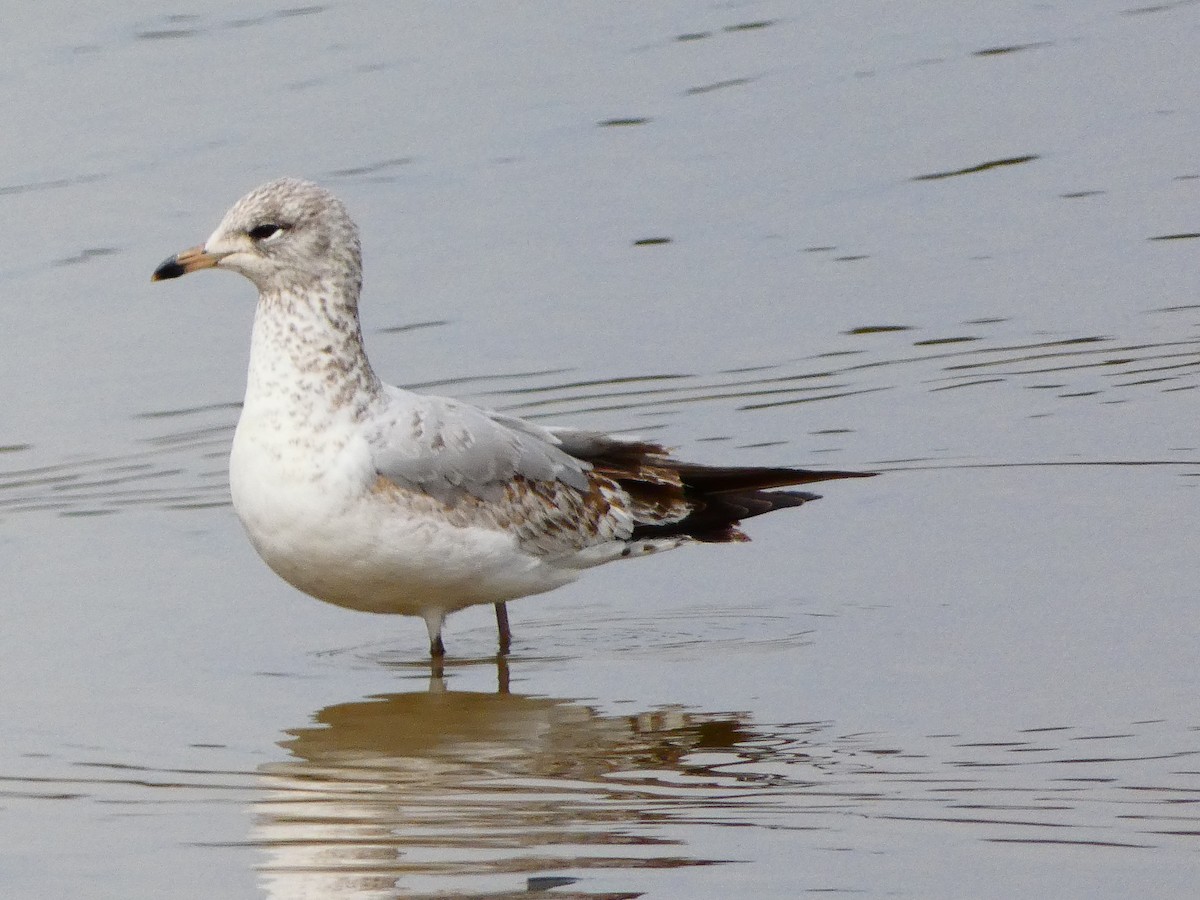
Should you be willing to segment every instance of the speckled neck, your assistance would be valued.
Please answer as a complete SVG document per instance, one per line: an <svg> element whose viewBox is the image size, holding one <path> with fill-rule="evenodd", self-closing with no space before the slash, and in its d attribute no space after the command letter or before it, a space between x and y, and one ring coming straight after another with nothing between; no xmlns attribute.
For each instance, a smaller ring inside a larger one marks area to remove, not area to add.
<svg viewBox="0 0 1200 900"><path fill-rule="evenodd" d="M258 302L252 336L245 405L284 412L296 423L316 424L338 417L360 422L383 387L366 357L357 311L357 284L346 284L330 279L308 284L304 291L284 290L261 292Z"/></svg>

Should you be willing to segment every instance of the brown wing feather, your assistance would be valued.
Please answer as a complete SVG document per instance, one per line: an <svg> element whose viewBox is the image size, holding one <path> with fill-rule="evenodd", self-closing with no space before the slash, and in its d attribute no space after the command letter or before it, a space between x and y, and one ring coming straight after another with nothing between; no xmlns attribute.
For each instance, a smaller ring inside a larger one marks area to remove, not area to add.
<svg viewBox="0 0 1200 900"><path fill-rule="evenodd" d="M876 473L772 467L744 467L710 466L674 460L663 445L639 441L593 441L569 447L573 454L592 463L594 472L615 481L628 495L635 525L632 537L638 539L684 536L703 542L728 542L749 540L737 526L741 520L818 499L819 495L797 491L778 491L770 489L844 478L868 477Z"/></svg>

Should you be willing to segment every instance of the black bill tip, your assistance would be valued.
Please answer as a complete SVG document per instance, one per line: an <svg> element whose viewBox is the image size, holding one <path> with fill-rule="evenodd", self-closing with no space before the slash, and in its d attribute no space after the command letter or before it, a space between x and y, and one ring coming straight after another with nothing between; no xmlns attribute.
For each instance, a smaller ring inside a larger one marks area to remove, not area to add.
<svg viewBox="0 0 1200 900"><path fill-rule="evenodd" d="M177 278L187 273L188 269L184 265L180 263L177 256L172 256L162 262L154 271L151 278L152 282Z"/></svg>

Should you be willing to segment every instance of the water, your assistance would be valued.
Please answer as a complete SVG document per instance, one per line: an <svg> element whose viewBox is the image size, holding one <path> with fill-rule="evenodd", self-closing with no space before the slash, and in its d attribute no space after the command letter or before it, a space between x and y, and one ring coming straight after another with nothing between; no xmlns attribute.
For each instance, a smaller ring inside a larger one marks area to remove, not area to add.
<svg viewBox="0 0 1200 900"><path fill-rule="evenodd" d="M8 9L0 87L18 139L0 146L0 322L9 338L0 361L0 585L7 615L0 636L0 894L6 897L790 897L812 892L919 897L1190 897L1200 873L1200 732L1195 544L1200 458L1192 406L1200 372L1200 302L1196 296L1195 3L961 6L686 2L638 7L360 3L303 7L208 3L169 13L151 2L82 10L61 3ZM827 484L822 502L750 522L751 545L695 548L598 571L574 586L513 604L515 654L498 667L489 609L451 618L445 678L430 677L420 622L352 614L298 596L255 559L228 505L225 463L243 377L253 290L212 272L163 286L147 280L160 259L205 237L237 195L281 173L315 177L343 196L364 230L367 348L385 377L540 420L653 434L696 460L877 469L878 479Z"/></svg>

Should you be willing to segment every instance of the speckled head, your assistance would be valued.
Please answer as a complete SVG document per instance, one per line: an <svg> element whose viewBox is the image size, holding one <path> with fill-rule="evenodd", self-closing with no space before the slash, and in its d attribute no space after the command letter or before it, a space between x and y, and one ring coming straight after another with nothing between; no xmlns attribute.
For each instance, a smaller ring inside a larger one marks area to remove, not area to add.
<svg viewBox="0 0 1200 900"><path fill-rule="evenodd" d="M184 251L164 261L154 272L152 281L174 278L204 268L218 267L238 272L252 281L263 295L300 292L321 285L337 284L345 298L356 301L361 280L361 258L358 231L342 203L332 194L314 183L294 178L284 178L261 185L239 200L226 214L220 224L204 244Z"/></svg>

